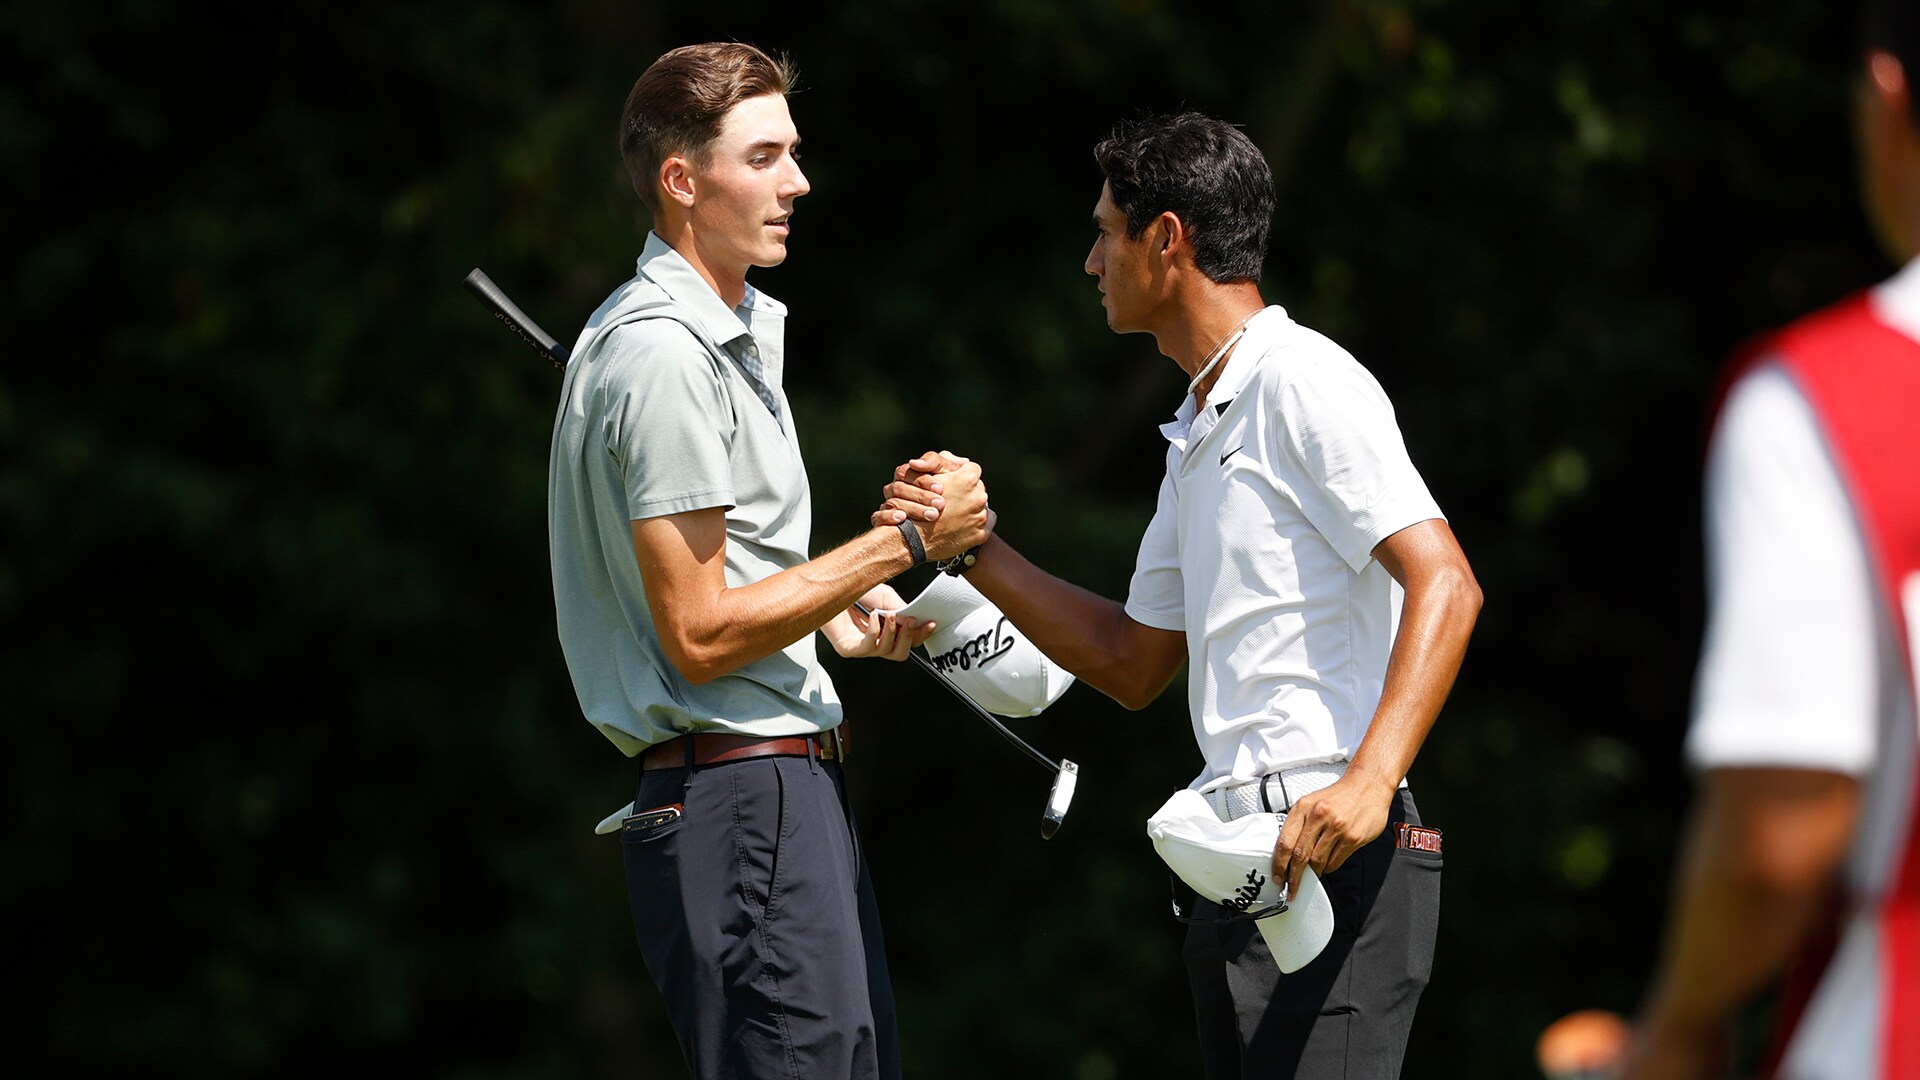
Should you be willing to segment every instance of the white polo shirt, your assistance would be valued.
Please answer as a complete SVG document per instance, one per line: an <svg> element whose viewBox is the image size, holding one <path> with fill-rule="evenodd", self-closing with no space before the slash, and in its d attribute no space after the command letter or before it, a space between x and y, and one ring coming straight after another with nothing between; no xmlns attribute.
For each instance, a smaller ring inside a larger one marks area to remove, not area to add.
<svg viewBox="0 0 1920 1080"><path fill-rule="evenodd" d="M1162 431L1170 443L1156 513L1143 538L1125 611L1141 624L1188 634L1189 714L1206 765L1191 786L1203 792L1295 766L1348 760L1363 739L1379 701L1404 592L1371 554L1381 540L1413 524L1444 517L1409 459L1388 398L1373 377L1345 350L1272 306L1253 317L1199 416L1191 394Z"/></svg>
<svg viewBox="0 0 1920 1080"><path fill-rule="evenodd" d="M1846 490L1812 409L1786 370L1769 361L1746 374L1730 391L1714 429L1705 478L1708 616L1686 751L1694 767L1806 767L1865 777L1890 755L1877 741L1888 725L1881 710L1900 706L1903 677L1893 630L1881 620L1864 544ZM1920 341L1920 258L1871 292L1874 314L1890 326Z"/></svg>
<svg viewBox="0 0 1920 1080"><path fill-rule="evenodd" d="M1803 767L1863 776L1877 759L1882 655L1870 567L1846 492L1812 410L1786 371L1769 361L1734 384L1715 428L1704 481L1709 609L1686 748L1687 759L1697 767Z"/></svg>

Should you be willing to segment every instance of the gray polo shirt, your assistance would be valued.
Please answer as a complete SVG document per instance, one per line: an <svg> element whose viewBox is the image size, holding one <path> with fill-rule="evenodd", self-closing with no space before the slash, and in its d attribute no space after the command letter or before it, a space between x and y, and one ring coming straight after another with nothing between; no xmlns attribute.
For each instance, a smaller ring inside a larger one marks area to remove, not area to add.
<svg viewBox="0 0 1920 1080"><path fill-rule="evenodd" d="M843 716L835 690L819 663L815 634L704 685L689 683L667 660L651 617L631 540L631 521L708 508L726 509L725 577L729 587L741 587L808 560L811 495L782 386L785 307L749 287L741 306L730 310L692 266L651 232L633 278L613 293L590 318L571 352L550 449L549 532L559 639L585 716L628 755L685 731L727 731L765 737L817 732L837 726Z"/></svg>

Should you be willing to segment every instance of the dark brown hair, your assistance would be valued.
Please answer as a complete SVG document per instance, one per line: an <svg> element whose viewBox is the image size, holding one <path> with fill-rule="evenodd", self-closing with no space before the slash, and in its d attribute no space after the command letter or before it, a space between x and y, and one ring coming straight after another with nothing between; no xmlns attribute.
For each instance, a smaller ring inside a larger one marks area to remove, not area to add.
<svg viewBox="0 0 1920 1080"><path fill-rule="evenodd" d="M655 181L663 160L679 152L699 158L719 132L724 116L739 102L765 94L790 94L797 79L797 70L785 56L774 59L756 47L740 43L710 43L677 48L661 56L639 77L628 96L621 119L619 147L635 190L651 211L659 211Z"/></svg>
<svg viewBox="0 0 1920 1080"><path fill-rule="evenodd" d="M1276 195L1269 164L1251 140L1236 127L1195 112L1121 121L1093 152L1116 205L1126 218L1128 238L1136 239L1164 212L1173 212L1191 234L1196 267L1215 283L1257 282L1260 277Z"/></svg>

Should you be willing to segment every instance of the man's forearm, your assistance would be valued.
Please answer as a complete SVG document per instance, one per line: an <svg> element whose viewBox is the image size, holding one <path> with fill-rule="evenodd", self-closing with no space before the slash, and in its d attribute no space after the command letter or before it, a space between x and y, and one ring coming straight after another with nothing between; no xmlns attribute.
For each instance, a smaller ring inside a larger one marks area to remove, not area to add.
<svg viewBox="0 0 1920 1080"><path fill-rule="evenodd" d="M1048 657L1081 680L1130 709L1142 708L1162 691L1179 668L1179 658L1166 654L1169 642L1142 640L1159 634L1132 621L1121 604L1056 577L1033 565L996 534L983 546L977 563L968 573L968 579Z"/></svg>
<svg viewBox="0 0 1920 1080"><path fill-rule="evenodd" d="M1273 855L1274 874L1286 877L1289 889L1297 886L1307 865L1323 874L1339 868L1356 851L1379 836L1390 818L1392 795L1424 743L1453 684L1481 604L1481 594L1470 569L1445 523L1435 520L1415 524L1392 535L1374 548L1374 556L1407 593L1389 657L1381 700L1344 776L1331 786L1303 795L1287 816Z"/></svg>
<svg viewBox="0 0 1920 1080"><path fill-rule="evenodd" d="M1409 584L1400 622L1389 657L1380 703L1349 769L1386 787L1394 787L1406 776L1439 715L1459 671L1482 603L1480 590L1469 574L1446 571L1431 574Z"/></svg>
<svg viewBox="0 0 1920 1080"><path fill-rule="evenodd" d="M722 510L708 508L633 522L634 550L664 652L683 676L696 683L709 681L777 651L819 628L869 590L913 565L914 556L900 527L876 523L868 531L828 553L755 582L735 587L728 584L725 567L726 523ZM924 556L938 560L984 542L992 521L978 467L965 463L948 473L947 509L937 522L915 528Z"/></svg>
<svg viewBox="0 0 1920 1080"><path fill-rule="evenodd" d="M812 560L747 585L721 589L702 612L668 613L683 630L679 646L686 652L682 673L695 682L709 681L769 655L814 632L869 590L912 566L912 556L897 528L875 528Z"/></svg>
<svg viewBox="0 0 1920 1080"><path fill-rule="evenodd" d="M1627 1077L1688 1075L1667 1067L1675 1062L1709 1060L1726 1041L1728 1021L1781 974L1824 916L1858 816L1858 784L1847 776L1819 771L1782 769L1724 769L1709 773L1690 819L1658 972L1635 1030L1635 1052Z"/></svg>
<svg viewBox="0 0 1920 1080"><path fill-rule="evenodd" d="M1650 995L1644 1021L1650 1029L1685 1038L1725 1036L1725 1023L1782 971L1811 924L1818 907L1819 893L1758 891L1726 854L1704 851L1701 822L1695 820L1684 855L1660 971Z"/></svg>

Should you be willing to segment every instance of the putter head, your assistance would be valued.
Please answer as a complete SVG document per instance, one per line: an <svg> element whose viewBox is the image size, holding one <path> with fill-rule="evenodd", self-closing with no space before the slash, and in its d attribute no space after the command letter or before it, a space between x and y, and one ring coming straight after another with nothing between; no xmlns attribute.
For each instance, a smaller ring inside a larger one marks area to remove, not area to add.
<svg viewBox="0 0 1920 1080"><path fill-rule="evenodd" d="M1072 761L1062 758L1043 816L1041 831L1043 839L1051 839L1064 819L1071 802L1077 781L1078 767Z"/></svg>

